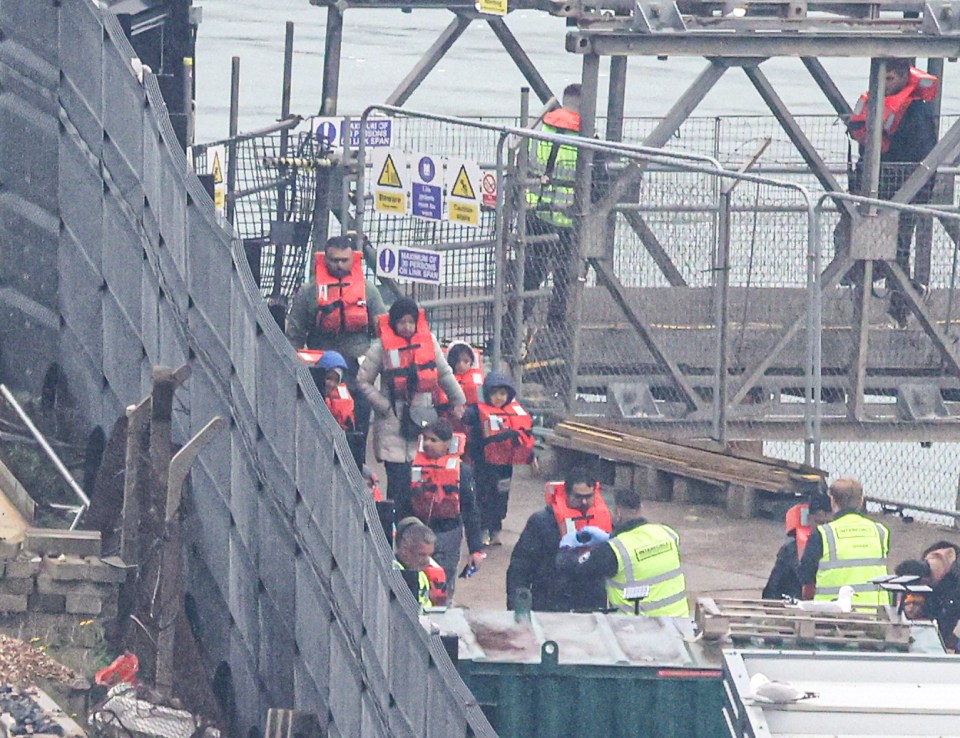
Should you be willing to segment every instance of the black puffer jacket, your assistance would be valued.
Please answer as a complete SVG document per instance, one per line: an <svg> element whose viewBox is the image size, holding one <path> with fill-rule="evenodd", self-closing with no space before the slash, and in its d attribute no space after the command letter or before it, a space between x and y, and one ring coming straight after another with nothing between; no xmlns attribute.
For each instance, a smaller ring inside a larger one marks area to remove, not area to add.
<svg viewBox="0 0 960 738"><path fill-rule="evenodd" d="M581 611L600 610L607 604L604 579L585 579L558 572L555 561L559 550L560 531L551 507L546 507L530 516L512 553L506 579L508 609L514 609L516 589L523 587L531 589L533 609L539 611L565 612L575 610Z"/></svg>

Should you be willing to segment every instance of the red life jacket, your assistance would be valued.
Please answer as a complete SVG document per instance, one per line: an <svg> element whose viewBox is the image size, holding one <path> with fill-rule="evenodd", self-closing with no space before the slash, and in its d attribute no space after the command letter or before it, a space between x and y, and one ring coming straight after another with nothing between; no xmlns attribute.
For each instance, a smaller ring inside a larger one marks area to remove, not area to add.
<svg viewBox="0 0 960 738"><path fill-rule="evenodd" d="M910 69L907 85L899 92L885 97L882 123L883 129L881 151L887 153L893 136L897 130L909 106L916 100L929 101L935 99L938 88L938 78L914 67ZM851 137L862 144L866 142L867 132L866 121L869 114L869 93L864 93L858 100L849 121Z"/></svg>
<svg viewBox="0 0 960 738"><path fill-rule="evenodd" d="M297 349L296 353L299 359L306 364L310 366L315 366L323 356L324 352L323 350L311 349Z"/></svg>
<svg viewBox="0 0 960 738"><path fill-rule="evenodd" d="M460 517L460 478L461 458L465 445L465 437L461 434L454 434L451 439L449 453L437 459L431 459L423 452L421 436L420 448L412 463L411 472L411 506L415 515L428 524L433 519L454 519Z"/></svg>
<svg viewBox="0 0 960 738"><path fill-rule="evenodd" d="M581 117L579 113L561 107L553 110L546 114L543 119L543 123L553 128L562 133L579 133L581 125Z"/></svg>
<svg viewBox="0 0 960 738"><path fill-rule="evenodd" d="M346 385L342 383L335 388L333 397L325 397L325 402L332 415L341 427L346 431L354 431L356 427L355 406L353 398Z"/></svg>
<svg viewBox="0 0 960 738"><path fill-rule="evenodd" d="M461 374L454 374L457 381L463 391L466 398L466 404L477 404L480 400L480 393L484 380L484 375L482 369L476 368L472 368ZM449 403L449 399L441 387L435 392L434 399L434 405L441 405Z"/></svg>
<svg viewBox="0 0 960 738"><path fill-rule="evenodd" d="M493 438L506 431L513 430L519 432L519 439L508 438L501 441L492 441L484 445L484 458L488 463L500 465L531 464L534 446L534 438L532 432L532 420L530 416L515 399L500 409L480 401L477 406L479 413L482 436L484 439Z"/></svg>
<svg viewBox="0 0 960 738"><path fill-rule="evenodd" d="M387 379L394 396L409 400L412 388L408 388L408 372L411 367L415 367L417 375L415 393L431 393L438 389L438 375L434 342L422 308L418 313L416 333L409 339L403 338L395 333L389 324L388 314L379 316L380 338L383 349L383 376Z"/></svg>
<svg viewBox="0 0 960 738"><path fill-rule="evenodd" d="M328 273L323 252L318 252L315 256L315 279L317 287L317 301L316 326L321 332L334 334L363 332L367 330L369 321L367 309L366 290L361 254L354 251L350 274L343 278L335 278Z"/></svg>
<svg viewBox="0 0 960 738"><path fill-rule="evenodd" d="M610 512L601 495L601 488L598 482L594 488L594 503L585 513L568 505L564 482L547 482L545 486L545 498L547 503L552 509L559 528L561 537L574 530L580 530L588 525L600 528L608 533L612 533L612 520Z"/></svg>
<svg viewBox="0 0 960 738"><path fill-rule="evenodd" d="M443 568L432 557L428 565L423 570L430 583L430 602L432 606L437 607L445 606L447 602L447 589L446 574Z"/></svg>
<svg viewBox="0 0 960 738"><path fill-rule="evenodd" d="M802 523L805 517L804 513L809 510L808 504L798 504L790 508L787 512L785 518L785 529L788 534L793 530L795 533L795 538L797 546L797 552L798 560L801 559L806 546L812 531L811 527Z"/></svg>

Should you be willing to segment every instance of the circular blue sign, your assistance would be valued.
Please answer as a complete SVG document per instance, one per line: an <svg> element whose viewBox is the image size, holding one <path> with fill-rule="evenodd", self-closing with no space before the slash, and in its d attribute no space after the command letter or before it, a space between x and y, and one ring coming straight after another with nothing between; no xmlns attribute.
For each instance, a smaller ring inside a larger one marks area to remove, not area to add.
<svg viewBox="0 0 960 738"><path fill-rule="evenodd" d="M432 158L425 156L419 160L418 169L421 179L425 182L429 183L435 178L436 172L436 168Z"/></svg>
<svg viewBox="0 0 960 738"><path fill-rule="evenodd" d="M335 123L331 121L324 121L317 126L316 137L320 143L332 146L337 144L337 127Z"/></svg>
<svg viewBox="0 0 960 738"><path fill-rule="evenodd" d="M379 256L379 265L382 271L386 273L392 273L396 265L396 256L392 249L383 249Z"/></svg>

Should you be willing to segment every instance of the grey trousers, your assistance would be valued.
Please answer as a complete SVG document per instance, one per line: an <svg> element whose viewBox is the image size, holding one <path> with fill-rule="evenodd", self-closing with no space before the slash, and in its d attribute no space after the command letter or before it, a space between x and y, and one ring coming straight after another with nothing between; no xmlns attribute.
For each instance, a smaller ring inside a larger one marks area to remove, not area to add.
<svg viewBox="0 0 960 738"><path fill-rule="evenodd" d="M435 552L433 557L444 570L446 575L447 606L452 604L457 575L463 535L463 528L461 524L452 530L436 534Z"/></svg>

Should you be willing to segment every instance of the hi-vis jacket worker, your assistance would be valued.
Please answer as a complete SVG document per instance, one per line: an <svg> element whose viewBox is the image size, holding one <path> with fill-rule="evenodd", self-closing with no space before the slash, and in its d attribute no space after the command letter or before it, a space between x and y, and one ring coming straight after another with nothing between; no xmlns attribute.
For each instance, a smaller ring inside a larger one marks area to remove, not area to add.
<svg viewBox="0 0 960 738"><path fill-rule="evenodd" d="M853 605L889 605L889 595L870 583L872 579L888 574L889 531L885 526L866 517L860 511L863 505L863 487L856 478L842 476L831 484L828 491L834 516L831 521L816 528L810 536L800 564L800 576L804 599L835 600L842 585L854 586Z"/></svg>
<svg viewBox="0 0 960 738"><path fill-rule="evenodd" d="M622 488L615 490L614 537L599 545L589 546L590 541L579 541L589 548L562 548L556 560L559 570L582 576L606 577L608 607L625 614L639 614L645 616L689 617L690 613L680 559L678 534L667 526L649 522L641 516L641 501L639 493L631 489Z"/></svg>
<svg viewBox="0 0 960 738"><path fill-rule="evenodd" d="M402 571L417 572L416 582L407 581L421 608L427 608L433 606L430 598L431 582L425 570L430 564L435 548L436 536L430 528L415 517L408 517L398 522L396 531L394 568Z"/></svg>

